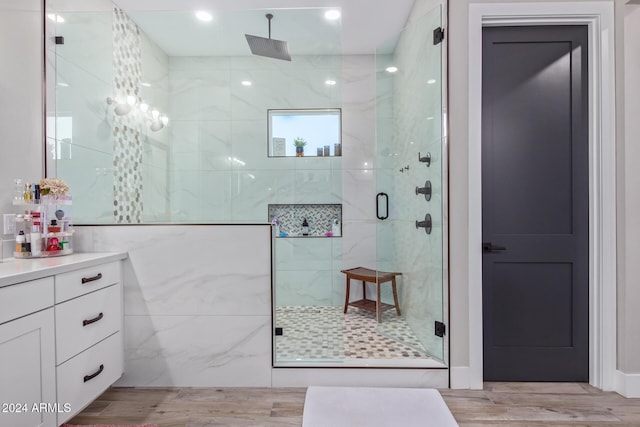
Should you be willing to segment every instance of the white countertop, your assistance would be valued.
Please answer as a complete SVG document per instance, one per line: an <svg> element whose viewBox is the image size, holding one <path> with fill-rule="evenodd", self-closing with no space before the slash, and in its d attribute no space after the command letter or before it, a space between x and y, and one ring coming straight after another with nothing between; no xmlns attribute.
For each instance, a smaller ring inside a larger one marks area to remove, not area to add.
<svg viewBox="0 0 640 427"><path fill-rule="evenodd" d="M6 259L0 263L0 287L10 286L19 283L74 270L80 268L88 267L112 261L126 259L129 255L125 252L105 252L103 253L76 253L69 255L54 257L26 259Z"/></svg>

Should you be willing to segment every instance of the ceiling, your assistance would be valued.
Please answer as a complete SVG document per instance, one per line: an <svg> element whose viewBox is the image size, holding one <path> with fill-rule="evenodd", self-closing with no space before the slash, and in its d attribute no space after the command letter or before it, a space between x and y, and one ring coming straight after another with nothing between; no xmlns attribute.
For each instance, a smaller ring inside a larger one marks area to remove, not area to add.
<svg viewBox="0 0 640 427"><path fill-rule="evenodd" d="M376 48L396 36L404 27L415 0L388 0L376 1L373 8L370 0L115 0L116 4L128 14L152 40L170 56L230 56L251 54L243 34L249 34L268 37L268 24L265 14L271 12L274 16L272 23L272 38L287 41L292 56L314 54L339 54L346 55L375 53ZM342 17L336 21L327 21L324 17L324 11L336 8L341 9ZM213 16L213 21L206 23L197 20L193 14L198 10L208 10Z"/></svg>

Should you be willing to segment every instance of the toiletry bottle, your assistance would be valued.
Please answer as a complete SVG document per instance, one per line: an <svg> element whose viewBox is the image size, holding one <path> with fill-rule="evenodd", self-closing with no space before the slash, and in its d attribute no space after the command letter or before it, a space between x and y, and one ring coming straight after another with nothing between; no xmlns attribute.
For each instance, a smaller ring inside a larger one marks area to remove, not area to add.
<svg viewBox="0 0 640 427"><path fill-rule="evenodd" d="M52 219L48 228L49 233L57 233L61 231L61 227L59 226L57 221L56 219Z"/></svg>
<svg viewBox="0 0 640 427"><path fill-rule="evenodd" d="M271 222L273 235L274 237L278 237L280 234L280 226L279 221L276 216L277 215L273 214Z"/></svg>
<svg viewBox="0 0 640 427"><path fill-rule="evenodd" d="M30 235L31 239L31 251L33 256L40 256L42 248L42 239L40 229L40 225L39 218L34 218L32 231Z"/></svg>
<svg viewBox="0 0 640 427"><path fill-rule="evenodd" d="M302 224L302 234L303 236L307 236L309 233L309 225L305 217Z"/></svg>
<svg viewBox="0 0 640 427"><path fill-rule="evenodd" d="M337 218L336 218L332 220L332 234L334 237L338 237L341 236L341 229L340 220Z"/></svg>
<svg viewBox="0 0 640 427"><path fill-rule="evenodd" d="M16 252L20 253L25 252L26 240L26 238L23 230L20 230L19 234L16 237Z"/></svg>
<svg viewBox="0 0 640 427"><path fill-rule="evenodd" d="M23 201L24 199L23 183L22 179L18 178L17 178L13 180L15 185L14 192L14 201Z"/></svg>
<svg viewBox="0 0 640 427"><path fill-rule="evenodd" d="M25 202L30 202L31 198L31 185L30 183L26 183L24 187L24 191L23 196Z"/></svg>

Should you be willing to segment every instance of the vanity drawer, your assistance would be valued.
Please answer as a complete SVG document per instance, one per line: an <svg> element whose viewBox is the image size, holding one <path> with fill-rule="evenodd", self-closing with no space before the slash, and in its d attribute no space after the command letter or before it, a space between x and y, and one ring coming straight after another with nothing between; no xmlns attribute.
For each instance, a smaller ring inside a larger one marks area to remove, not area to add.
<svg viewBox="0 0 640 427"><path fill-rule="evenodd" d="M121 285L117 284L83 296L65 302L55 306L56 329L56 360L58 365L117 331L121 329L123 315L122 306Z"/></svg>
<svg viewBox="0 0 640 427"><path fill-rule="evenodd" d="M57 367L57 396L58 402L70 403L71 413L58 413L58 425L65 422L79 412L87 405L94 400L121 376L123 372L123 345L121 331L109 337Z"/></svg>
<svg viewBox="0 0 640 427"><path fill-rule="evenodd" d="M54 298L54 281L52 276L44 278L25 282L0 288L0 324L32 313L53 306Z"/></svg>
<svg viewBox="0 0 640 427"><path fill-rule="evenodd" d="M81 269L66 273L60 274L55 276L55 302L59 303L79 296L114 284L120 282L120 262L114 262Z"/></svg>

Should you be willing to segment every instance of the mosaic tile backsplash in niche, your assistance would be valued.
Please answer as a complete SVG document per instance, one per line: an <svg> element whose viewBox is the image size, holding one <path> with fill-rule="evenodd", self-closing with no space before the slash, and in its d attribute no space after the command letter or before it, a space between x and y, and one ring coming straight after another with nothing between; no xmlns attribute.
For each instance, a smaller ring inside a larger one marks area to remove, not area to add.
<svg viewBox="0 0 640 427"><path fill-rule="evenodd" d="M302 237L302 225L305 218L309 226L309 235L304 237L328 237L327 233L332 231L332 227L334 220L339 220L340 235L342 235L342 204L268 204L268 220L271 221L275 215L280 225L280 232L286 233L287 237Z"/></svg>

